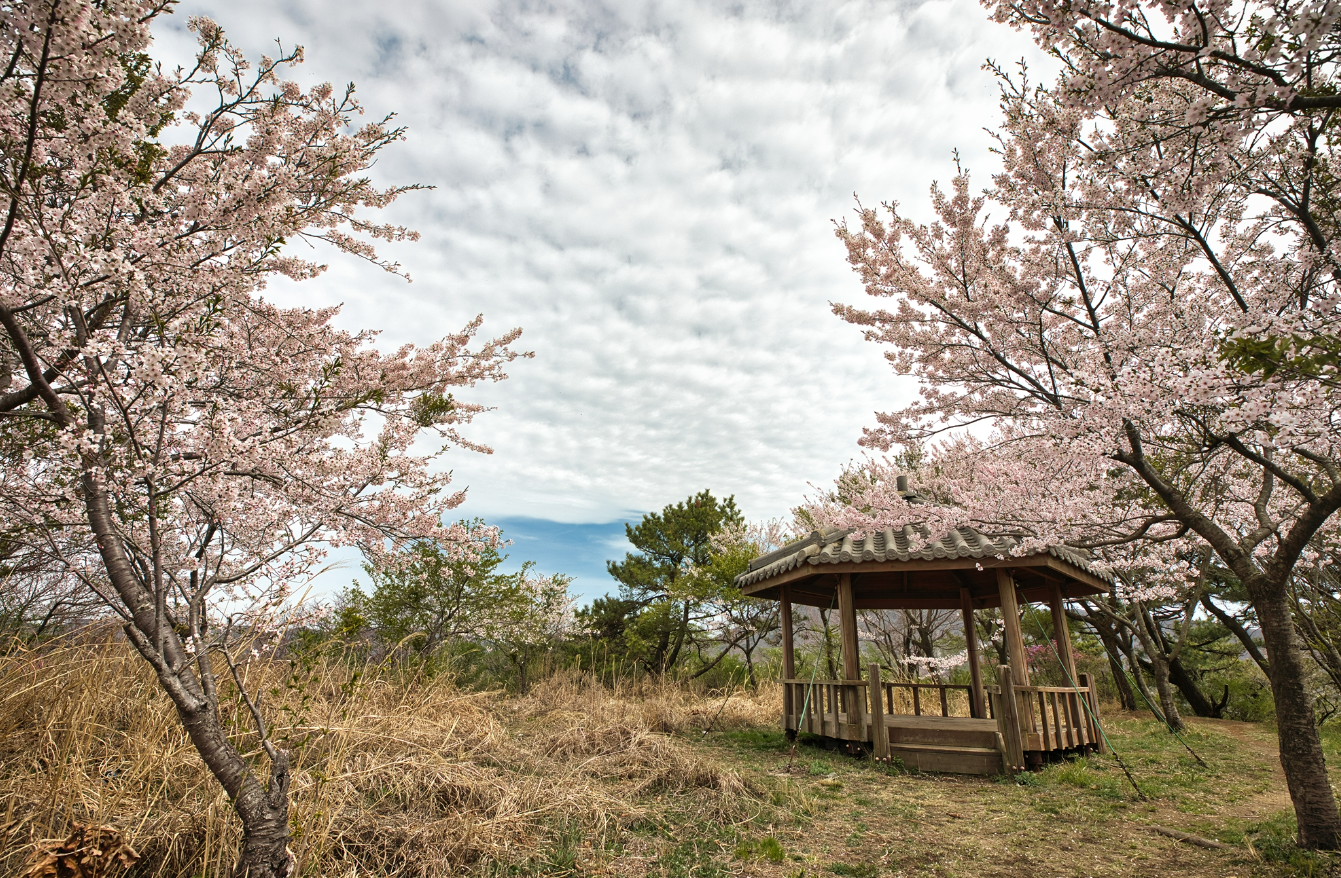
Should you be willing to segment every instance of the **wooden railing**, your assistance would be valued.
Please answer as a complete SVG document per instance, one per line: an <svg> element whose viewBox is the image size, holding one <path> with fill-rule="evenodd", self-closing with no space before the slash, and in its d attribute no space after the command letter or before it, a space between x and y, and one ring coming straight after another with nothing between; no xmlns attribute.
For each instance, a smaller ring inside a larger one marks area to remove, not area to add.
<svg viewBox="0 0 1341 878"><path fill-rule="evenodd" d="M943 717L958 716L973 716L971 686L959 684L916 683L905 682L886 682L881 685L884 696L884 715L924 715L924 692L930 692L932 709L940 709L938 715ZM955 693L954 708L961 708L961 691L963 712L952 712L950 693Z"/></svg>
<svg viewBox="0 0 1341 878"><path fill-rule="evenodd" d="M860 680L843 681L827 680L785 679L783 683L784 691L784 729L804 732L852 741L868 741L866 718L867 682Z"/></svg>
<svg viewBox="0 0 1341 878"><path fill-rule="evenodd" d="M907 712L899 709L905 694L911 700L913 715L923 715L923 690L932 690L941 717L950 717L950 693L965 692L965 700L972 704L970 686L948 684L881 682L878 664L869 666L870 684L862 680L783 679L784 729L849 741L870 742L877 757L888 758L891 747L884 717ZM1097 726L1098 704L1092 679L1084 673L1077 676L1078 688L1014 685L1008 665L998 668L999 686L988 687L990 714L997 724L998 740L1005 769L1010 773L1040 766L1047 752L1095 749L1107 752Z"/></svg>
<svg viewBox="0 0 1341 878"><path fill-rule="evenodd" d="M996 718L1004 747L1008 771L1016 771L1039 765L1045 752L1094 748L1101 752L1106 750L1097 728L1098 702L1092 680L1085 674L1078 675L1078 688L1014 685L1008 666L1001 666L998 671L999 686L989 689L992 714Z"/></svg>

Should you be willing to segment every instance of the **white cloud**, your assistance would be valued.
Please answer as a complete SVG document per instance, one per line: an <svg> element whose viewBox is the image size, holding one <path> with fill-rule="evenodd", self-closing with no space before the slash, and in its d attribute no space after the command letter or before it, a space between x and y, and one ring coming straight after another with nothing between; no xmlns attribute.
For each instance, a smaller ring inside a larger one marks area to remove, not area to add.
<svg viewBox="0 0 1341 878"><path fill-rule="evenodd" d="M370 113L397 112L410 140L389 150L377 173L384 182L429 182L436 190L405 197L388 215L423 232L423 241L391 250L416 279L410 286L363 265L339 261L318 281L274 291L286 301L344 301L346 325L382 328L388 341L430 341L482 311L494 332L519 324L536 359L515 365L512 379L475 395L498 410L481 418L470 434L496 448L494 456L456 455L450 464L471 493L471 513L599 522L671 503L705 487L735 496L750 517L778 516L855 454L860 428L913 390L891 375L878 350L830 314L828 302L863 298L829 221L850 213L854 191L868 203L894 198L923 213L929 183L952 175L951 151L958 147L984 183L992 165L982 127L996 118L995 85L980 66L985 58L1038 57L1021 36L991 23L970 0L917 3L534 3L511 0L437 5L419 0L387 4L187 0L159 48L179 57L189 50L185 16L208 13L250 52L273 51L273 38L307 47L301 80L355 81Z"/></svg>

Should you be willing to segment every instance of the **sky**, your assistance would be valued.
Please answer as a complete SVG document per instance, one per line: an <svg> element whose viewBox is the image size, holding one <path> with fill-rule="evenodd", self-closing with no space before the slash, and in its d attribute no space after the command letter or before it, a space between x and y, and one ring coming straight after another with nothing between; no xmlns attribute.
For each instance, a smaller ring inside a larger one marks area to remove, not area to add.
<svg viewBox="0 0 1341 878"><path fill-rule="evenodd" d="M273 284L268 294L281 304L342 305L341 326L380 329L383 344L429 343L483 313L486 334L523 327L521 346L535 357L513 364L508 381L461 394L493 408L467 429L494 454L449 454L455 484L470 487L461 514L503 525L514 564L531 558L542 572L567 572L584 598L614 589L603 564L627 550L622 524L704 489L734 497L749 519L782 517L860 455L861 428L914 395L917 388L890 371L879 348L831 313L831 303L866 299L832 225L862 203L897 201L908 214L927 219L928 187L953 176L955 149L984 186L996 165L985 130L996 119L996 86L983 61L1045 63L1025 37L991 21L976 2L603 2L265 0L184 0L156 29L156 56L174 64L192 52L189 16L207 15L252 57L301 44L307 61L292 76L303 84L353 82L370 118L394 113L407 138L387 150L373 174L383 184L423 183L434 189L407 195L381 216L420 231L419 242L382 248L411 274L412 283L332 253L325 275L301 284Z"/></svg>

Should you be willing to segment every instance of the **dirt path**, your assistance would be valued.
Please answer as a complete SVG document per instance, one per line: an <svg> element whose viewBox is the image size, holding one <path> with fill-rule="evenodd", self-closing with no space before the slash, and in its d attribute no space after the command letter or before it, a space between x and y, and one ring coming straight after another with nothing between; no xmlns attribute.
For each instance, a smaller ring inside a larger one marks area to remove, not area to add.
<svg viewBox="0 0 1341 878"><path fill-rule="evenodd" d="M1233 738L1271 767L1271 776L1269 788L1255 795L1234 803L1225 812L1246 820L1258 820L1292 808L1280 759L1278 739L1274 731L1256 724L1225 720L1192 718L1184 720L1191 725L1209 727Z"/></svg>

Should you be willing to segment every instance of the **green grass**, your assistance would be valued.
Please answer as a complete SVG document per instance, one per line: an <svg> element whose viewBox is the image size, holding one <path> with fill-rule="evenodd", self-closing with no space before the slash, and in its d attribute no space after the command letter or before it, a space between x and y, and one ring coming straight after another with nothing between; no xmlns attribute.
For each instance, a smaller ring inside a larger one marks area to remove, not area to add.
<svg viewBox="0 0 1341 878"><path fill-rule="evenodd" d="M897 873L971 877L1009 867L1008 874L1083 874L1139 878L1162 873L1194 878L1312 878L1341 874L1336 856L1298 849L1291 814L1275 814L1280 798L1258 799L1264 793L1278 794L1279 776L1271 728L1193 723L1183 737L1207 764L1201 766L1163 726L1145 717L1105 716L1110 738L1146 798L1139 799L1113 755L1097 755L1049 764L1041 771L1004 779L912 773L826 749L804 735L795 747L773 729L723 731L691 738L704 755L739 773L758 791L759 801L743 823L737 817L713 822L680 817L672 795L647 804L656 819L636 831L658 843L647 873L664 878L712 878L785 864L785 876L870 878ZM1232 852L1205 850L1155 834L1150 826L1164 826L1211 838L1236 848ZM1341 731L1328 731L1324 741L1341 759Z"/></svg>
<svg viewBox="0 0 1341 878"><path fill-rule="evenodd" d="M877 866L870 864L861 864L855 865L844 863L835 863L827 866L827 871L833 874L847 878L876 878L880 871Z"/></svg>
<svg viewBox="0 0 1341 878"><path fill-rule="evenodd" d="M780 842L771 835L757 840L743 840L736 846L735 855L738 859L747 860L767 860L774 863L781 863L785 858L785 852Z"/></svg>

